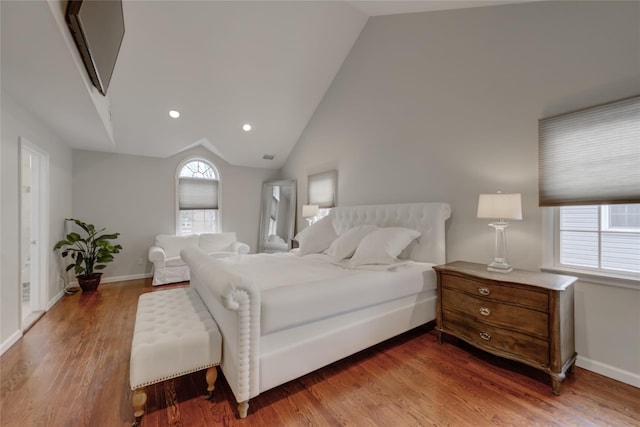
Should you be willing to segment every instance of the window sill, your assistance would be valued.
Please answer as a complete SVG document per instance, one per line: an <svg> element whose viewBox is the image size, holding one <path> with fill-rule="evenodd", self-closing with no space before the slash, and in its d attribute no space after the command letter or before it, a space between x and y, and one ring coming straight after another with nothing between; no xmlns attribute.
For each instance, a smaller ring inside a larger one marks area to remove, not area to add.
<svg viewBox="0 0 640 427"><path fill-rule="evenodd" d="M632 276L633 272L627 275L611 273L611 274L598 271L590 271L562 266L542 266L541 270L545 272L569 275L578 277L579 281L602 285L640 290L640 276Z"/></svg>

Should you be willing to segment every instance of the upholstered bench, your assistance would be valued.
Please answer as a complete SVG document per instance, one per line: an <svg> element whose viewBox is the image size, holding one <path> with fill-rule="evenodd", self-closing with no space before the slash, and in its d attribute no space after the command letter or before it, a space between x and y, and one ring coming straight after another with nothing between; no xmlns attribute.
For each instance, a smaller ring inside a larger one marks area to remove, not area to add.
<svg viewBox="0 0 640 427"><path fill-rule="evenodd" d="M144 413L144 409L147 398L145 390L146 386L194 372L206 369L207 399L211 397L217 376L216 367L221 361L222 339L216 323L194 288L178 288L144 294L139 297L133 336L130 363L130 384L133 391L132 401L135 419L134 426L138 425Z"/></svg>

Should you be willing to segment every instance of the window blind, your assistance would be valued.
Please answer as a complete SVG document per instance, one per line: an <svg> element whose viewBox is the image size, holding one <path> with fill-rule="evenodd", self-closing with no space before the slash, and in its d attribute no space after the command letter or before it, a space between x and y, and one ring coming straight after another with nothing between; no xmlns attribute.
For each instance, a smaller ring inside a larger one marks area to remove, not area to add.
<svg viewBox="0 0 640 427"><path fill-rule="evenodd" d="M332 170L330 171L324 172L308 176L308 203L314 205L318 205L320 209L331 208L336 206L337 170Z"/></svg>
<svg viewBox="0 0 640 427"><path fill-rule="evenodd" d="M179 177L179 210L185 210L208 209L218 209L218 180L209 179L186 177Z"/></svg>
<svg viewBox="0 0 640 427"><path fill-rule="evenodd" d="M640 96L636 96L603 105L539 120L539 206L546 206L634 203L640 203Z"/></svg>

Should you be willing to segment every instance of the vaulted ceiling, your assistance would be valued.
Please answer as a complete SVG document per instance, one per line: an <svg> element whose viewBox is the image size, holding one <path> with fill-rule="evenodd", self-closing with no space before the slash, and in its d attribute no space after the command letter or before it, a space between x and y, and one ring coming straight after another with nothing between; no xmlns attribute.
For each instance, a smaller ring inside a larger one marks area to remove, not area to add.
<svg viewBox="0 0 640 427"><path fill-rule="evenodd" d="M303 131L370 16L492 5L510 1L179 1L123 1L125 33L107 96L103 97L92 86L64 21L65 1L3 1L1 5L1 73L2 97L9 97L45 124L71 147L99 151L166 157L201 144L231 164L257 167L280 168ZM180 119L169 118L171 108L181 112ZM244 122L253 125L249 133L241 129ZM263 155L274 156L273 160L264 160Z"/></svg>

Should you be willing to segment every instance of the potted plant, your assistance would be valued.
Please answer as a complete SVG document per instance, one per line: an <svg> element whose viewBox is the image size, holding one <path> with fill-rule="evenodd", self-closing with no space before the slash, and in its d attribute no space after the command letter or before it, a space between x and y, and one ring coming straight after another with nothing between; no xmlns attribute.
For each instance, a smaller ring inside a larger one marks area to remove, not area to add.
<svg viewBox="0 0 640 427"><path fill-rule="evenodd" d="M73 269L79 284L83 292L92 291L96 290L100 282L102 273L95 271L104 269L106 265L114 260L113 255L119 253L122 248L120 244L114 245L110 241L117 239L120 233L104 234L100 234L106 229L104 228L97 230L94 225L75 219L66 219L66 221L72 221L86 233L84 237L75 232L71 232L66 235L66 238L57 242L53 249L58 250L62 249L61 255L65 258L70 255L72 262L66 267L66 271Z"/></svg>

